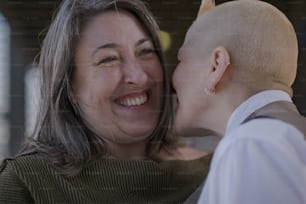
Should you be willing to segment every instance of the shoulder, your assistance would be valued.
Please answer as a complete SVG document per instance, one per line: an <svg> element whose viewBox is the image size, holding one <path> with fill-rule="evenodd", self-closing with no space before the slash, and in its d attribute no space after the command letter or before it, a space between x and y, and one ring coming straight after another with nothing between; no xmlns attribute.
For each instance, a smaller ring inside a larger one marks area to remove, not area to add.
<svg viewBox="0 0 306 204"><path fill-rule="evenodd" d="M40 164L41 165L45 163L46 165L46 161L44 161L43 157L39 156L38 153L27 153L29 154L24 154L9 158L4 159L2 162L0 166L0 172L5 168L9 168L13 169L20 168L25 168L33 166Z"/></svg>
<svg viewBox="0 0 306 204"><path fill-rule="evenodd" d="M278 120L272 119L257 119L244 124L238 127L234 130L224 136L224 137L219 144L214 154L215 159L220 158L229 157L236 158L234 157L245 158L246 162L248 160L252 161L255 156L261 155L267 159L270 157L271 160L279 160L283 159L289 155L293 156L293 154L295 158L300 158L301 154L306 154L306 144L304 136L294 127L284 122Z"/></svg>
<svg viewBox="0 0 306 204"><path fill-rule="evenodd" d="M36 175L40 172L46 172L47 169L50 169L50 166L47 161L43 157L36 153L29 153L27 154L19 155L15 157L11 158L4 159L1 164L0 167L0 172L1 176L2 174L10 172L10 174L13 174L17 176L21 179L25 179L31 175L35 176Z"/></svg>
<svg viewBox="0 0 306 204"><path fill-rule="evenodd" d="M0 167L0 186L3 187L5 186L1 186L5 183L17 182L18 178L15 171L14 165L11 164L14 163L14 159L5 159L1 162Z"/></svg>
<svg viewBox="0 0 306 204"><path fill-rule="evenodd" d="M229 144L234 144L240 141L243 142L253 142L269 144L286 143L289 141L290 143L297 140L304 141L304 137L294 126L276 119L267 118L263 119L252 120L246 123L241 125L234 130L224 136L223 141Z"/></svg>
<svg viewBox="0 0 306 204"><path fill-rule="evenodd" d="M306 144L305 140L295 128L281 121L270 119L262 119L255 121L251 121L235 129L223 138L215 150L210 172L210 176L206 183L206 187L200 201L211 198L210 196L214 199L227 198L227 203L244 203L252 199L258 200L258 194L260 199L270 199L269 202L267 200L257 203L279 203L279 201L285 201L281 203L302 203L300 202L286 202L292 198L295 200L300 198L305 199L304 192L306 181L305 170L306 162L305 158L306 152ZM223 196L230 191L229 197ZM257 194L257 197L249 197ZM249 192L254 192L254 194L249 194ZM240 202L235 199L240 198ZM274 192L282 192L276 194Z"/></svg>
<svg viewBox="0 0 306 204"><path fill-rule="evenodd" d="M30 203L32 202L32 198L29 191L25 185L22 178L19 174L18 165L19 161L17 157L17 159L13 158L14 159L5 159L0 165L0 204L2 200L3 201L10 203Z"/></svg>

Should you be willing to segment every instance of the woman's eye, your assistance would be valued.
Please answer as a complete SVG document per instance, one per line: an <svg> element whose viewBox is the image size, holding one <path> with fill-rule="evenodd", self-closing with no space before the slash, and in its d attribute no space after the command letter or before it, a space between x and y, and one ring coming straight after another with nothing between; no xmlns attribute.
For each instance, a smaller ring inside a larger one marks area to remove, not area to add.
<svg viewBox="0 0 306 204"><path fill-rule="evenodd" d="M142 49L139 54L141 56L151 56L152 54L156 54L156 50L152 48L144 48L146 49Z"/></svg>
<svg viewBox="0 0 306 204"><path fill-rule="evenodd" d="M106 57L101 60L96 64L99 65L106 65L104 66L108 65L112 65L112 63L115 63L118 59L119 61L118 57L114 56L109 56L111 57Z"/></svg>

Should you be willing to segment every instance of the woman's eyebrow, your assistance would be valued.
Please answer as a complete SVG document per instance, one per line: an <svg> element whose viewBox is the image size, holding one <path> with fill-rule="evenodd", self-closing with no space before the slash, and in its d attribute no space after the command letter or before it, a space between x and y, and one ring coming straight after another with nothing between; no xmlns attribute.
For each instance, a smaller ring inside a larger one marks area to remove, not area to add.
<svg viewBox="0 0 306 204"><path fill-rule="evenodd" d="M118 44L114 43L106 43L108 44L104 44L98 47L93 51L92 56L94 56L99 50L109 48L117 48L120 46Z"/></svg>
<svg viewBox="0 0 306 204"><path fill-rule="evenodd" d="M104 44L96 48L93 52L92 56L94 56L99 50L103 49L112 48L117 48L121 46L115 43L106 43L108 44ZM150 43L151 41L151 39L149 38L142 38L144 39L139 39L141 40L137 41L136 46L138 46L144 43L149 41Z"/></svg>
<svg viewBox="0 0 306 204"><path fill-rule="evenodd" d="M144 39L139 39L141 40L137 41L136 46L138 46L148 41L151 42L151 39L149 38L142 38Z"/></svg>

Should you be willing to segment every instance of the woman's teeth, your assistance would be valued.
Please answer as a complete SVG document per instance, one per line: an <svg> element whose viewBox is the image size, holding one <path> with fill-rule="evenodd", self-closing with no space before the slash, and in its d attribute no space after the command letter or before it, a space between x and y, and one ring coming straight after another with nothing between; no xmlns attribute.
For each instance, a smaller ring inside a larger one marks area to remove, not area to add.
<svg viewBox="0 0 306 204"><path fill-rule="evenodd" d="M148 99L147 95L145 94L140 96L134 97L128 97L118 101L120 105L127 106L127 107L134 106L139 106L145 103Z"/></svg>

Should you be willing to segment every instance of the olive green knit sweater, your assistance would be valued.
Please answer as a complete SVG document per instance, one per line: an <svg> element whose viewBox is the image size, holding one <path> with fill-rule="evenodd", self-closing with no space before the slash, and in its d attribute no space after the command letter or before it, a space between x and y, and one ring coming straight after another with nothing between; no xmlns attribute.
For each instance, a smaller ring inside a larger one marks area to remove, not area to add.
<svg viewBox="0 0 306 204"><path fill-rule="evenodd" d="M19 204L25 203L58 204L86 204L97 203L102 204L112 203L121 204L148 203L152 204L163 203L172 203L176 204L181 203L201 184L206 177L211 157L211 155L203 157L199 159L188 161L166 161L158 163L150 160L133 160L101 159L92 163L79 174L72 177L66 177L58 173L41 157L37 154L29 154L6 160L0 165L0 203Z"/></svg>

